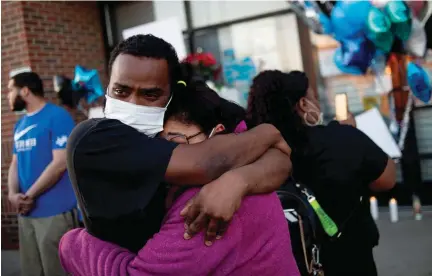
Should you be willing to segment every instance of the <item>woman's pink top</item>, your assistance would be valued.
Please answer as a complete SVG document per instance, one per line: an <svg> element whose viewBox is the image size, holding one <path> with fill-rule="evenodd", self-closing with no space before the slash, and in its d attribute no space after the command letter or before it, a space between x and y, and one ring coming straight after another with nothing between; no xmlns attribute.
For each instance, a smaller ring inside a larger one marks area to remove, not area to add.
<svg viewBox="0 0 432 276"><path fill-rule="evenodd" d="M222 239L215 241L211 247L205 246L203 232L188 240L183 239L184 230L184 219L180 216L180 212L188 200L192 198L199 190L194 188L186 191L177 199L166 215L166 220L161 229L136 255L116 245L98 239L92 236L84 229L75 229L65 234L61 240L59 247L60 259L65 270L73 276L92 276L161 275L192 276L215 275L250 276L254 275L263 276L298 276L299 274L292 252L288 227L279 199L275 193L264 195L249 196L245 198Z"/></svg>

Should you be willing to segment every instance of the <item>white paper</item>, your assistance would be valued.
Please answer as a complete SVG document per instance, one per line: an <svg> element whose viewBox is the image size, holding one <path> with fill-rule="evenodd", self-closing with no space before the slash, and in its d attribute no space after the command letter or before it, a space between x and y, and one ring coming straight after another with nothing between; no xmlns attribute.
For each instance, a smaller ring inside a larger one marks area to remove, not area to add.
<svg viewBox="0 0 432 276"><path fill-rule="evenodd" d="M104 115L103 108L101 107L93 107L89 109L88 115L88 119L97 118L102 118L106 117Z"/></svg>
<svg viewBox="0 0 432 276"><path fill-rule="evenodd" d="M177 18L173 17L165 20L156 21L146 24L141 25L127 29L123 30L123 38L126 39L132 36L140 34L153 34L153 35L163 39L171 44L175 49L180 60L182 60L187 56L183 35Z"/></svg>
<svg viewBox="0 0 432 276"><path fill-rule="evenodd" d="M377 108L373 108L355 117L357 128L363 132L373 141L386 153L393 158L400 158L402 155L400 150L390 132L382 116Z"/></svg>

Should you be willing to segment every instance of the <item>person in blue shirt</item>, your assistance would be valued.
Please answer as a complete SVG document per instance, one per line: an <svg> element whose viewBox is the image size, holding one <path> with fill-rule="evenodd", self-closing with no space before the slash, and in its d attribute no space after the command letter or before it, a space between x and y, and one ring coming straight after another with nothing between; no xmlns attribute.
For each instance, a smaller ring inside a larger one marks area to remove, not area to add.
<svg viewBox="0 0 432 276"><path fill-rule="evenodd" d="M76 226L76 198L66 170L66 145L70 134L74 126L74 121L70 115L65 109L47 102L44 98L43 84L41 79L35 72L23 72L12 77L8 85L8 97L10 108L15 112L24 110L27 112L15 125L13 138L14 142L12 159L8 176L8 198L18 212L19 240L22 271L23 275L65 275L58 257L58 243L63 234Z"/></svg>

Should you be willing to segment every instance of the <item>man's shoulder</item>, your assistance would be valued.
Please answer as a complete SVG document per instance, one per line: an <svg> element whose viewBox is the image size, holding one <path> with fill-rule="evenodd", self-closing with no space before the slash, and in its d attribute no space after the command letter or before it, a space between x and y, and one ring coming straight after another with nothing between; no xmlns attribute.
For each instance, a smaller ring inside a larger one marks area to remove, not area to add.
<svg viewBox="0 0 432 276"><path fill-rule="evenodd" d="M113 143L116 139L120 138L124 139L128 137L132 139L136 136L133 135L139 135L139 132L129 126L124 124L117 120L112 119L100 118L92 118L79 123L73 130L70 136L69 141L70 144L75 146L82 141L87 141L86 145L96 145L100 143Z"/></svg>
<svg viewBox="0 0 432 276"><path fill-rule="evenodd" d="M56 105L52 103L46 103L48 112L46 112L48 115L53 117L58 118L59 116L64 117L68 117L72 118L71 114L64 108L60 106Z"/></svg>
<svg viewBox="0 0 432 276"><path fill-rule="evenodd" d="M93 119L88 119L81 122L75 127L74 131L77 132L88 131L92 130L107 129L112 129L114 130L118 128L124 128L122 127L126 126L117 120L102 118L91 118Z"/></svg>

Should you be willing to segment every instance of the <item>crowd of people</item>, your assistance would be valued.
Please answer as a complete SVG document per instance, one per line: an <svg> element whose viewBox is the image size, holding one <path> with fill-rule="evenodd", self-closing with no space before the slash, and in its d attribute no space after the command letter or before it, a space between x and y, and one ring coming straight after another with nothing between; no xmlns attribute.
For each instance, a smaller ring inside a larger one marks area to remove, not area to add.
<svg viewBox="0 0 432 276"><path fill-rule="evenodd" d="M201 79L180 63L173 47L165 41L152 35L136 35L123 41L112 51L109 63L109 83L105 97L104 118L86 120L75 127L66 110L44 101L42 82L36 73L22 73L13 77L9 85L9 99L11 108L16 111L26 109L27 113L15 126L14 155L9 172L9 198L19 212L21 255L24 275L314 275L311 271L300 265L298 257L294 254L292 238L277 190L294 188L295 183L305 184L319 201L321 206L339 227L337 238L320 236L320 271L328 275L377 275L372 249L378 244L379 235L365 199L369 192L391 189L395 183L395 166L392 160L364 134L352 126L352 121L323 123L323 116L305 73L297 72L263 71L255 77L251 86L247 110L222 98ZM77 228L77 201L85 228Z"/></svg>

